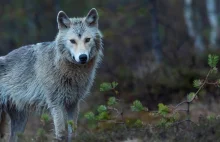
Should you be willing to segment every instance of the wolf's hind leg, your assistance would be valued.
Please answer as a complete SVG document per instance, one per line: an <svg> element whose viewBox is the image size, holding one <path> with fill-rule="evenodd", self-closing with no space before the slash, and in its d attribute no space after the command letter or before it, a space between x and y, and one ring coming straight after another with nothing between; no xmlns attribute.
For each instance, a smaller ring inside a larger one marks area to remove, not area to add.
<svg viewBox="0 0 220 142"><path fill-rule="evenodd" d="M5 131L6 119L6 115L5 111L1 109L0 112L0 137L3 138L4 136Z"/></svg>
<svg viewBox="0 0 220 142"><path fill-rule="evenodd" d="M10 140L8 141L12 142L16 142L18 139L17 134L22 133L24 132L25 128L28 118L28 113L25 111L20 111L14 108L9 108L7 111L8 114L11 120L11 129Z"/></svg>

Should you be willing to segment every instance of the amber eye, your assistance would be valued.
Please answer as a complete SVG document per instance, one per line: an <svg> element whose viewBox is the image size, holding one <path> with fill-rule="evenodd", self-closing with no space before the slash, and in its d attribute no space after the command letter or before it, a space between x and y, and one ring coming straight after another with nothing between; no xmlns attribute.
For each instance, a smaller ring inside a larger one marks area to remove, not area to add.
<svg viewBox="0 0 220 142"><path fill-rule="evenodd" d="M72 44L76 44L76 41L73 39L70 40L70 41Z"/></svg>
<svg viewBox="0 0 220 142"><path fill-rule="evenodd" d="M87 44L90 40L90 38L86 38L85 41Z"/></svg>

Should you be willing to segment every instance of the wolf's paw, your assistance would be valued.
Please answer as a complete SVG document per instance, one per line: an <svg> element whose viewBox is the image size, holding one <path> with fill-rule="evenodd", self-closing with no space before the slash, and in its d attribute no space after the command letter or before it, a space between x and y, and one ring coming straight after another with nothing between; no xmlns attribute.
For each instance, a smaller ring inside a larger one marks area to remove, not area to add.
<svg viewBox="0 0 220 142"><path fill-rule="evenodd" d="M68 139L69 137L74 138L78 135L76 131L69 133L68 134Z"/></svg>
<svg viewBox="0 0 220 142"><path fill-rule="evenodd" d="M72 132L74 133L68 133L68 140L72 140L73 139L77 136L77 132Z"/></svg>

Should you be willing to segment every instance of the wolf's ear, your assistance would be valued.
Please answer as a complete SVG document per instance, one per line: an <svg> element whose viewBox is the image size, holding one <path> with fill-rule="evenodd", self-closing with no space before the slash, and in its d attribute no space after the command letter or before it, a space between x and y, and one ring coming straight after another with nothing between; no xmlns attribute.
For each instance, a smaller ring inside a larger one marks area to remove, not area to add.
<svg viewBox="0 0 220 142"><path fill-rule="evenodd" d="M91 26L97 26L98 28L98 18L99 18L97 10L94 8L92 8L87 15L85 20L88 25Z"/></svg>
<svg viewBox="0 0 220 142"><path fill-rule="evenodd" d="M69 17L64 13L66 12L60 11L57 16L58 29L63 29L71 27L70 26L71 21L70 21Z"/></svg>

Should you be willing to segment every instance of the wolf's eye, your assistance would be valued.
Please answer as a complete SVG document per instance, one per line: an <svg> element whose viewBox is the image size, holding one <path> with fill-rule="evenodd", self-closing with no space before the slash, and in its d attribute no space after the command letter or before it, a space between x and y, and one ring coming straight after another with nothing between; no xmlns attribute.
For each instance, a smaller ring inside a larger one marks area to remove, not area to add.
<svg viewBox="0 0 220 142"><path fill-rule="evenodd" d="M87 44L90 40L90 38L86 38L85 41Z"/></svg>
<svg viewBox="0 0 220 142"><path fill-rule="evenodd" d="M75 44L77 42L73 39L72 39L69 41L73 44Z"/></svg>

